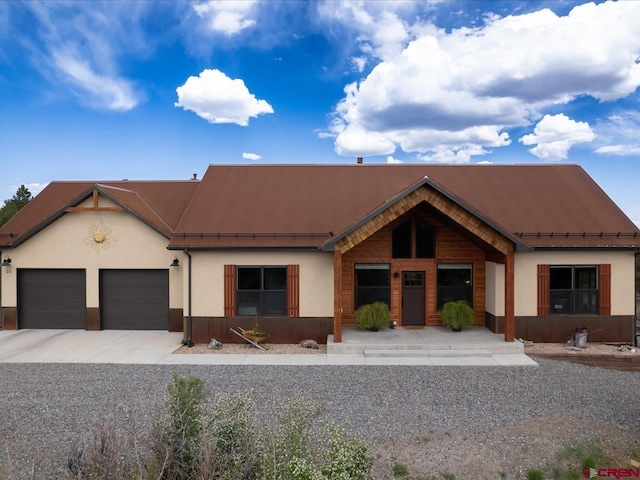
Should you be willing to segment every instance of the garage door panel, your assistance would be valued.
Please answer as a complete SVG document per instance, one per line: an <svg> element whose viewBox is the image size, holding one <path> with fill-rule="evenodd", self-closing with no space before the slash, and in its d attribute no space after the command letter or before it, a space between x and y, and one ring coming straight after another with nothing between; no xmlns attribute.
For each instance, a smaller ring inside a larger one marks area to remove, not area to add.
<svg viewBox="0 0 640 480"><path fill-rule="evenodd" d="M168 270L100 270L100 302L102 329L109 329L164 330L168 330L169 316L169 279Z"/></svg>
<svg viewBox="0 0 640 480"><path fill-rule="evenodd" d="M54 328L61 328L65 329L86 327L86 275L84 270L40 269L18 269L18 289L19 305L18 312L20 328L35 328L39 329Z"/></svg>

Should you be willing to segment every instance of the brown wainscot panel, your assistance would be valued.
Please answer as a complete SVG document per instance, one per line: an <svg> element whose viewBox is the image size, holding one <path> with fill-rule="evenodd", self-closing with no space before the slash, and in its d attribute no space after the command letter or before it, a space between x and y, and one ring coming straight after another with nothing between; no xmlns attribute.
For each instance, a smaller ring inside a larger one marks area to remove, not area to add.
<svg viewBox="0 0 640 480"><path fill-rule="evenodd" d="M297 343L306 339L312 339L325 345L328 335L333 333L333 317L311 317L297 318L275 317L264 318L248 317L233 317L229 318L215 317L193 317L192 341L195 343L206 344L213 338L223 343L243 343L243 340L230 331L230 328L252 329L257 321L261 329L269 333L269 343Z"/></svg>
<svg viewBox="0 0 640 480"><path fill-rule="evenodd" d="M485 326L490 330L495 333L500 334L504 334L504 316L496 316L485 311Z"/></svg>
<svg viewBox="0 0 640 480"><path fill-rule="evenodd" d="M2 330L17 330L17 307L2 307Z"/></svg>
<svg viewBox="0 0 640 480"><path fill-rule="evenodd" d="M171 308L169 311L169 332L183 332L184 324L183 309Z"/></svg>
<svg viewBox="0 0 640 480"><path fill-rule="evenodd" d="M589 333L588 342L634 342L634 319L632 315L627 316L559 316L537 317L515 317L515 337L540 343L563 343L570 339L578 327L586 326Z"/></svg>
<svg viewBox="0 0 640 480"><path fill-rule="evenodd" d="M86 329L88 331L94 331L101 330L100 313L99 308L86 308L87 312Z"/></svg>

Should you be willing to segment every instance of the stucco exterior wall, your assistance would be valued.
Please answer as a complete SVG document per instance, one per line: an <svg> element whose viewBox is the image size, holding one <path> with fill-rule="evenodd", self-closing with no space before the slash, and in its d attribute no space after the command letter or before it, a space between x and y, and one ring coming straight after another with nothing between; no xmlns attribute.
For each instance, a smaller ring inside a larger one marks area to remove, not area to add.
<svg viewBox="0 0 640 480"><path fill-rule="evenodd" d="M505 273L504 265L491 262L485 262L485 272L486 276L485 280L486 308L487 312L495 316L504 316L505 292Z"/></svg>
<svg viewBox="0 0 640 480"><path fill-rule="evenodd" d="M285 266L289 264L296 264L300 266L300 317L333 317L333 252L277 251L259 251L225 250L223 251L197 251L189 252L192 256L192 315L198 317L224 317L224 264L243 266ZM184 271L184 299L188 294L187 258L181 264ZM185 301L185 315L189 314Z"/></svg>
<svg viewBox="0 0 640 480"><path fill-rule="evenodd" d="M103 212L78 212L68 213L16 248L4 250L2 255L9 255L13 261L10 271L4 267L2 274L2 307L17 307L17 268L77 268L86 269L87 290L86 295L88 308L99 308L99 269L169 269L170 297L170 308L182 308L182 273L177 268L168 268L176 253L167 250L168 239L129 213ZM104 242L100 244L93 241L93 234L98 230L105 234ZM101 207L114 205L103 197L99 200ZM93 204L90 199L81 205L89 207ZM178 257L183 264L183 253L177 252Z"/></svg>
<svg viewBox="0 0 640 480"><path fill-rule="evenodd" d="M635 293L635 257L633 251L608 251L604 250L592 251L538 251L519 253L515 254L515 316L537 316L537 265L541 264L556 265L588 265L611 264L611 315L634 315L635 307L634 303Z"/></svg>

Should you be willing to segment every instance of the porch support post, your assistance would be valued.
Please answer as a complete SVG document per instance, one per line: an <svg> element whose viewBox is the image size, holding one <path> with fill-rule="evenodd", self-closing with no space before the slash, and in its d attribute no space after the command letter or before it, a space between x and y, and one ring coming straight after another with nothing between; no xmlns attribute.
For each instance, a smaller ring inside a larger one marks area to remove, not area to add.
<svg viewBox="0 0 640 480"><path fill-rule="evenodd" d="M506 253L505 266L505 313L504 336L506 342L513 342L515 339L515 310L514 306L515 302L515 277L514 252L512 248Z"/></svg>
<svg viewBox="0 0 640 480"><path fill-rule="evenodd" d="M334 314L333 333L334 343L342 343L342 252L337 248L334 252Z"/></svg>

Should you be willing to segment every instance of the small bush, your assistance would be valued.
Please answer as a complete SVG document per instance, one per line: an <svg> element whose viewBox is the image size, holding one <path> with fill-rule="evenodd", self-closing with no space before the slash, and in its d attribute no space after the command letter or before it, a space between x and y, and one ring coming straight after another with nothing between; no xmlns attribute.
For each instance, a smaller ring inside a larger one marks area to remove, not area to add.
<svg viewBox="0 0 640 480"><path fill-rule="evenodd" d="M360 306L357 311L356 326L358 329L365 330L377 330L380 328L388 327L390 322L390 313L389 308L385 302L375 302L373 303Z"/></svg>
<svg viewBox="0 0 640 480"><path fill-rule="evenodd" d="M543 471L538 469L531 469L526 472L526 476L527 480L545 480L545 475Z"/></svg>
<svg viewBox="0 0 640 480"><path fill-rule="evenodd" d="M408 470L406 466L402 464L396 463L394 463L393 470L394 477L395 476L405 476L408 474Z"/></svg>
<svg viewBox="0 0 640 480"><path fill-rule="evenodd" d="M130 428L118 428L116 421L96 427L89 438L69 456L68 465L73 477L79 480L92 479L127 480L191 480L201 479L234 480L266 479L275 480L365 480L374 464L369 445L361 436L349 436L344 427L323 421L324 406L299 396L286 400L276 398L264 409L258 411L249 391L232 395L219 394L211 404L204 403L208 396L201 379L191 376L184 378L175 375L173 383L168 386L164 409L158 416L150 438L140 438L135 430L135 422L124 423Z"/></svg>
<svg viewBox="0 0 640 480"><path fill-rule="evenodd" d="M473 310L465 300L460 300L458 301L450 301L445 303L442 310L441 315L444 326L456 329L466 326L472 326L474 321L474 314Z"/></svg>

